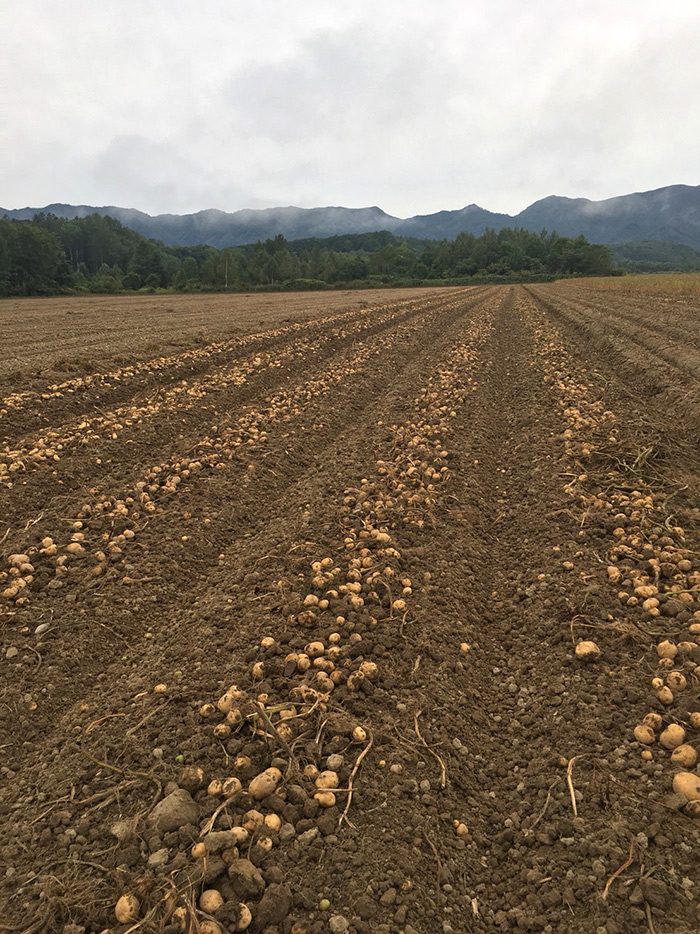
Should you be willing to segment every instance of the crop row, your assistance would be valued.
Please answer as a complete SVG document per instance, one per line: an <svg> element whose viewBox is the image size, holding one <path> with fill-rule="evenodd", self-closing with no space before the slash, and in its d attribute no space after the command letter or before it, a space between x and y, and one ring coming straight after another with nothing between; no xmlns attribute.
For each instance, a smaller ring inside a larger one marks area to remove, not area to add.
<svg viewBox="0 0 700 934"><path fill-rule="evenodd" d="M700 568L696 551L687 547L685 529L674 523L663 508L668 495L642 476L643 452L625 451L618 420L605 406L599 392L584 370L571 357L560 334L533 305L524 308L537 341L537 360L569 425L564 434L564 457L573 477L566 490L578 501L582 525L590 521L611 530L605 579L608 585L616 588L617 599L639 631L652 636L654 620L662 626L653 653L657 668L650 685L662 712L649 712L633 733L642 746L641 757L648 762L653 758L652 748L658 739L661 747L670 753L671 764L687 769L696 764L697 751L686 741L687 731L700 729L700 716L688 712L682 700L700 676ZM700 779L682 770L674 778L674 788L686 795L689 813L700 813ZM620 621L612 618L608 621L613 631Z"/></svg>
<svg viewBox="0 0 700 934"><path fill-rule="evenodd" d="M178 372L199 365L216 365L219 360L226 366L229 355L239 353L248 347L319 331L319 322L305 321L221 341L175 353L156 357L124 366L118 366L106 372L99 372L73 377L65 381L50 383L41 392L25 391L9 394L0 400L0 419L11 411L20 410L39 401L46 403L56 399L85 394L94 389L108 389L134 382L148 376L161 374L170 379ZM353 309L323 318L323 324L342 325L355 319L368 319L374 314L368 309ZM386 306L381 310L390 314L415 305L416 301L402 301Z"/></svg>
<svg viewBox="0 0 700 934"><path fill-rule="evenodd" d="M232 756L225 773L211 775L195 764L186 770L193 793L211 802L199 839L189 854L208 885L197 910L182 903L175 911L183 927L193 916L213 934L220 934L219 923L206 915L211 904L238 930L246 929L259 908L253 903L263 894L264 882L241 903L233 906L226 902L227 887L216 886L219 875L237 879L243 865L296 838L295 826L284 820L284 802L313 802L326 826L350 823L353 787L374 740L370 724L363 719L356 698L370 699L382 679L382 656L371 649L383 636L402 628L410 616L411 597L418 583L405 572L400 548L402 528L420 528L435 510L450 475L449 437L452 423L467 396L475 390L478 359L492 328L490 307L477 310L467 329L417 394L404 421L378 427L385 449L376 460L376 470L344 490L342 502L336 505L340 533L337 546L318 553L302 543L298 546L307 556L302 574L276 582L280 634L260 633L255 658L246 675L215 698L201 704L200 713L213 745L236 740L231 749L240 748L240 737L246 737L246 753ZM331 753L319 761L304 761L304 748L323 729L333 735L332 749L342 748L343 754ZM468 832L464 822L455 816L454 831L459 836Z"/></svg>
<svg viewBox="0 0 700 934"><path fill-rule="evenodd" d="M129 490L97 496L85 504L68 522L69 533L66 540L57 540L55 536L45 535L37 542L38 525L31 528L35 544L8 556L6 570L0 572L1 597L19 607L28 605L32 592L47 587L54 589L64 586L64 581L77 577L92 579L109 573L113 576L125 550L133 544L145 522L186 485L201 474L222 470L241 453L252 454L265 444L270 430L276 426L283 430L301 417L306 409L363 370L398 341L420 331L422 321L397 315L392 329L385 333L372 332L366 343L353 346L338 357L330 368L322 366L316 375L309 374L294 386L282 389L267 399L264 407L252 407L228 423L225 416L184 455L179 455L155 464L146 470ZM306 357L314 349L306 345Z"/></svg>
<svg viewBox="0 0 700 934"><path fill-rule="evenodd" d="M91 416L85 415L66 425L50 427L25 438L19 446L6 445L0 456L0 483L12 488L13 474L25 475L28 470L41 465L53 466L65 456L74 445L82 448L100 439L118 440L122 433L136 428L151 419L160 418L175 412L179 414L199 407L205 398L245 384L253 374L279 370L294 361L320 353L331 344L362 340L379 328L396 323L411 310L398 311L390 308L369 317L366 311L346 313L336 316L335 326L316 334L317 328L307 324L266 332L268 339L290 337L290 331L297 336L282 350L254 348L248 355L216 368L199 379L184 380L166 389L157 388L137 404L130 403ZM196 352L202 357L223 353L219 344ZM253 340L240 339L236 346L238 350Z"/></svg>

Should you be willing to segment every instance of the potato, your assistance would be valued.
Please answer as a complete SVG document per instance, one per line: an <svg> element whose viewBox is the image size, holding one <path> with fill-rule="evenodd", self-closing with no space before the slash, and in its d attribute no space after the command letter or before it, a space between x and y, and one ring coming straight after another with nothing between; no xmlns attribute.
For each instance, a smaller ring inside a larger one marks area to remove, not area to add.
<svg viewBox="0 0 700 934"><path fill-rule="evenodd" d="M322 808L327 808L334 806L336 802L336 797L334 793L330 791L319 791L314 794L314 798Z"/></svg>
<svg viewBox="0 0 700 934"><path fill-rule="evenodd" d="M658 700L666 706L670 706L674 700L674 696L671 690L666 686L662 686L656 693Z"/></svg>
<svg viewBox="0 0 700 934"><path fill-rule="evenodd" d="M282 778L282 774L280 770L272 766L251 780L248 787L248 791L255 800L261 800L274 792Z"/></svg>
<svg viewBox="0 0 700 934"><path fill-rule="evenodd" d="M654 743L656 738L654 731L648 724L642 724L635 727L634 734L636 741L645 745L650 745Z"/></svg>
<svg viewBox="0 0 700 934"><path fill-rule="evenodd" d="M577 643L575 650L575 654L577 658L586 661L591 661L597 658L600 654L600 650L598 646L595 642L588 640Z"/></svg>
<svg viewBox="0 0 700 934"><path fill-rule="evenodd" d="M684 742L686 735L685 730L678 724L672 723L662 732L659 738L659 742L667 749L672 750L678 747Z"/></svg>
<svg viewBox="0 0 700 934"><path fill-rule="evenodd" d="M377 682L379 675L379 669L375 662L368 661L363 661L360 666L359 671L371 682Z"/></svg>
<svg viewBox="0 0 700 934"><path fill-rule="evenodd" d="M239 914L235 929L237 931L242 931L247 929L250 925L252 921L252 915L250 910L245 903L239 903Z"/></svg>
<svg viewBox="0 0 700 934"><path fill-rule="evenodd" d="M259 811L255 809L251 809L245 813L243 829L251 833L264 825L264 815Z"/></svg>
<svg viewBox="0 0 700 934"><path fill-rule="evenodd" d="M679 671L671 671L666 678L666 682L668 686L672 691L677 692L683 691L687 685L686 677Z"/></svg>
<svg viewBox="0 0 700 934"><path fill-rule="evenodd" d="M660 659L666 658L673 659L677 654L678 650L676 645L672 641L666 640L657 645L657 653Z"/></svg>
<svg viewBox="0 0 700 934"><path fill-rule="evenodd" d="M316 787L320 790L324 790L337 788L339 785L339 779L336 771L330 770L326 770L319 774L315 781Z"/></svg>
<svg viewBox="0 0 700 934"><path fill-rule="evenodd" d="M202 892L199 901L199 906L201 910L209 914L212 914L219 910L224 904L224 900L219 891L215 889L209 889Z"/></svg>
<svg viewBox="0 0 700 934"><path fill-rule="evenodd" d="M123 923L132 922L138 920L138 916L140 908L140 902L138 898L131 894L125 894L120 897L115 906L114 912L116 918L119 923Z"/></svg>
<svg viewBox="0 0 700 934"><path fill-rule="evenodd" d="M222 782L222 794L227 798L231 797L242 790L242 782L236 777L229 777Z"/></svg>
<svg viewBox="0 0 700 934"><path fill-rule="evenodd" d="M245 692L239 690L234 684L219 698L216 705L222 714L227 714L234 707L241 698L245 696Z"/></svg>
<svg viewBox="0 0 700 934"><path fill-rule="evenodd" d="M256 680L262 680L264 677L264 663L261 661L257 661L252 667L252 677Z"/></svg>
<svg viewBox="0 0 700 934"><path fill-rule="evenodd" d="M249 834L245 828L241 826L235 826L231 828L230 832L236 843L240 845L244 843L248 840Z"/></svg>
<svg viewBox="0 0 700 934"><path fill-rule="evenodd" d="M686 769L694 767L697 761L697 751L689 744L681 744L674 749L671 754L671 761L676 765Z"/></svg>
<svg viewBox="0 0 700 934"><path fill-rule="evenodd" d="M653 730L657 732L661 730L663 723L661 715L655 712L650 712L643 718L642 723L649 726Z"/></svg>
<svg viewBox="0 0 700 934"><path fill-rule="evenodd" d="M673 779L673 788L674 792L682 794L690 801L695 801L700 800L700 776L690 772L683 771L676 773Z"/></svg>

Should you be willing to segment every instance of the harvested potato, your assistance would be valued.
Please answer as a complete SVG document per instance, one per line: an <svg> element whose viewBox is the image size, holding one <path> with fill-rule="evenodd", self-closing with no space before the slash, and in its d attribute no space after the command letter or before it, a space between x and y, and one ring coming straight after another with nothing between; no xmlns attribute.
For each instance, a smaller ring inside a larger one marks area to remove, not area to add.
<svg viewBox="0 0 700 934"><path fill-rule="evenodd" d="M594 641L586 640L578 643L575 648L576 657L585 661L591 661L597 659L600 654L600 649Z"/></svg>
<svg viewBox="0 0 700 934"><path fill-rule="evenodd" d="M199 907L205 912L209 914L213 914L223 906L224 900L220 892L215 889L207 889L202 892L199 901Z"/></svg>
<svg viewBox="0 0 700 934"><path fill-rule="evenodd" d="M634 728L634 736L636 741L645 745L650 745L654 743L656 738L654 731L648 724L640 724Z"/></svg>
<svg viewBox="0 0 700 934"><path fill-rule="evenodd" d="M666 678L666 682L668 686L672 691L677 692L683 691L687 685L686 677L679 671L671 671Z"/></svg>
<svg viewBox="0 0 700 934"><path fill-rule="evenodd" d="M678 652L677 646L673 642L666 640L657 645L657 654L660 659L674 659Z"/></svg>
<svg viewBox="0 0 700 934"><path fill-rule="evenodd" d="M647 725L656 732L661 730L663 723L663 719L660 714L654 712L650 712L643 717L642 723Z"/></svg>
<svg viewBox="0 0 700 934"><path fill-rule="evenodd" d="M114 912L116 918L119 923L124 923L137 921L140 909L140 902L138 898L132 894L125 894L120 897L115 906Z"/></svg>
<svg viewBox="0 0 700 934"><path fill-rule="evenodd" d="M252 914L246 903L240 903L239 908L239 914L235 929L237 931L242 931L248 928L252 922Z"/></svg>
<svg viewBox="0 0 700 934"><path fill-rule="evenodd" d="M274 792L282 778L282 774L280 770L274 767L270 767L258 775L249 782L248 790L252 797L257 800L261 800Z"/></svg>
<svg viewBox="0 0 700 934"><path fill-rule="evenodd" d="M334 806L336 802L336 797L334 793L330 791L319 791L314 794L314 798L322 808L327 808Z"/></svg>
<svg viewBox="0 0 700 934"><path fill-rule="evenodd" d="M686 769L694 767L697 761L697 751L689 744L684 743L676 747L671 754L671 761L676 765Z"/></svg>
<svg viewBox="0 0 700 934"><path fill-rule="evenodd" d="M700 800L700 777L692 772L682 771L675 774L673 781L673 788L674 792L682 794L690 801L695 801Z"/></svg>
<svg viewBox="0 0 700 934"><path fill-rule="evenodd" d="M660 734L659 741L666 749L672 750L683 744L686 736L685 731L679 724L672 723Z"/></svg>

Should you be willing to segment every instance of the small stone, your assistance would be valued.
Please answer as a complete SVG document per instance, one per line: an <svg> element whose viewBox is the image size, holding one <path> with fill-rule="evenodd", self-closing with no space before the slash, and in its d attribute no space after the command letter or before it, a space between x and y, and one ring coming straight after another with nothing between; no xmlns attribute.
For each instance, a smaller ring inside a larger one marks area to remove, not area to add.
<svg viewBox="0 0 700 934"><path fill-rule="evenodd" d="M340 915L333 915L329 920L329 929L332 934L345 934L349 929L349 923L346 918Z"/></svg>
<svg viewBox="0 0 700 934"><path fill-rule="evenodd" d="M126 821L117 821L110 828L110 832L122 845L130 842L136 837L135 832L131 823Z"/></svg>
<svg viewBox="0 0 700 934"><path fill-rule="evenodd" d="M393 887L384 892L380 899L380 903L384 906L387 907L393 906L395 904L397 896L397 890Z"/></svg>
<svg viewBox="0 0 700 934"><path fill-rule="evenodd" d="M178 829L187 824L197 825L199 818L199 809L189 793L183 789L178 788L157 804L148 817L148 823L161 833L167 833Z"/></svg>
<svg viewBox="0 0 700 934"><path fill-rule="evenodd" d="M298 842L303 846L308 846L312 842L318 837L320 832L317 826L312 828L299 835Z"/></svg>
<svg viewBox="0 0 700 934"><path fill-rule="evenodd" d="M644 895L640 886L636 884L629 895L629 900L632 905L639 905L643 904L644 900Z"/></svg>
<svg viewBox="0 0 700 934"><path fill-rule="evenodd" d="M279 834L279 838L282 843L288 842L293 839L296 835L296 831L294 825L290 823L284 823L280 829Z"/></svg>
<svg viewBox="0 0 700 934"><path fill-rule="evenodd" d="M682 794L678 792L673 792L663 797L662 802L663 806L674 811L680 811L687 803L687 798Z"/></svg>
<svg viewBox="0 0 700 934"><path fill-rule="evenodd" d="M6 651L6 659L10 660L15 658L18 656L19 652L18 648L14 646L10 646Z"/></svg>
<svg viewBox="0 0 700 934"><path fill-rule="evenodd" d="M159 869L164 867L168 862L169 856L169 852L167 848L161 848L150 855L147 862L150 869Z"/></svg>
<svg viewBox="0 0 700 934"><path fill-rule="evenodd" d="M47 632L52 628L52 624L47 622L48 623L41 623L35 628L34 633L36 636L40 636Z"/></svg>
<svg viewBox="0 0 700 934"><path fill-rule="evenodd" d="M328 770L337 771L341 769L344 763L344 756L339 754L333 754L328 756L326 762Z"/></svg>

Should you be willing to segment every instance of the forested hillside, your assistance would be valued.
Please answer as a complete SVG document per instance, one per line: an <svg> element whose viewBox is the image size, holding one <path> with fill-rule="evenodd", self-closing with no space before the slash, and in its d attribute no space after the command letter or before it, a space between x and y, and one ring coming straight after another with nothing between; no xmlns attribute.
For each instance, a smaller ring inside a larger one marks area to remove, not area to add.
<svg viewBox="0 0 700 934"><path fill-rule="evenodd" d="M109 293L132 290L235 291L257 289L294 289L483 281L537 281L572 275L609 275L614 271L608 248L588 243L583 237L565 238L551 232L534 233L520 229L487 230L482 236L460 233L455 240L430 241L401 238L386 232L287 241L282 235L246 246L217 249L210 246L169 246L147 239L111 217L97 215L68 219L49 214L37 214L32 221L0 220L0 296L35 295L80 292Z"/></svg>

